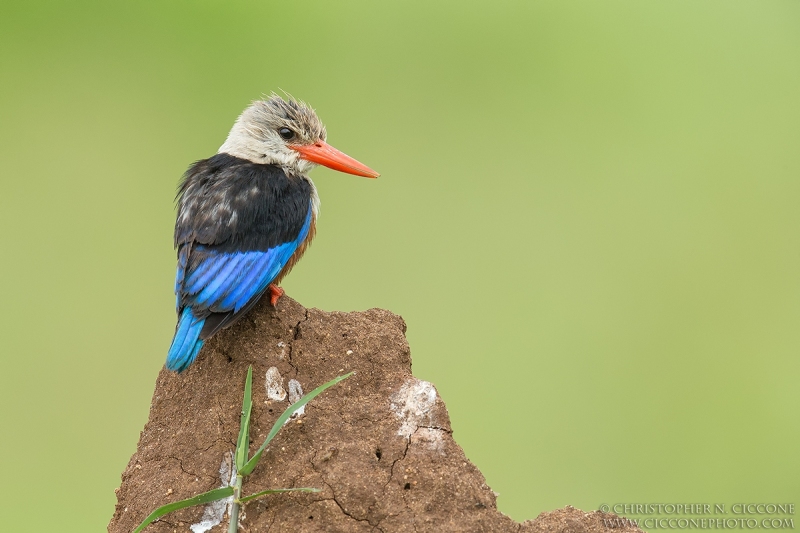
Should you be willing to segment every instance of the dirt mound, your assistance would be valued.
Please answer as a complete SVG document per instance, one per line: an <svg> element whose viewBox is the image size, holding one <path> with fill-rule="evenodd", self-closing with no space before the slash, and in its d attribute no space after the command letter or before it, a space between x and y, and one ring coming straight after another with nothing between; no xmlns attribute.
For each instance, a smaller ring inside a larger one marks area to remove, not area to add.
<svg viewBox="0 0 800 533"><path fill-rule="evenodd" d="M262 301L248 316L207 343L196 362L181 376L162 369L156 384L150 414L136 451L123 474L116 510L108 529L111 533L130 533L146 515L161 505L219 487L230 479L230 459L237 437L244 379L248 365L253 365L252 454L289 402L336 376L355 370L356 374L315 399L281 430L251 476L245 478L245 495L269 488L312 487L323 489L318 493L275 494L246 504L240 532L251 533L271 531L384 532L458 531L515 532L561 531L571 533L606 530L602 519L614 516L596 512L587 514L569 507L520 524L496 510L496 496L453 438L447 409L432 384L412 377L410 352L402 318L382 309L345 313L307 309L285 296L274 310ZM148 527L145 532L225 532L226 519L216 526L225 506L205 506L176 511ZM620 533L639 530L617 527Z"/></svg>

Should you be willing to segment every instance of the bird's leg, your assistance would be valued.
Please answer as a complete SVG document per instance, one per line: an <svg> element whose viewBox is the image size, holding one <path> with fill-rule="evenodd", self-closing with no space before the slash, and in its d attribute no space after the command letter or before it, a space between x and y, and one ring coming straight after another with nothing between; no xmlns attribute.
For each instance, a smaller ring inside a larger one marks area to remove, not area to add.
<svg viewBox="0 0 800 533"><path fill-rule="evenodd" d="M276 307L277 303L281 297L285 294L285 291L281 288L274 284L269 284L268 289L270 304L274 307Z"/></svg>

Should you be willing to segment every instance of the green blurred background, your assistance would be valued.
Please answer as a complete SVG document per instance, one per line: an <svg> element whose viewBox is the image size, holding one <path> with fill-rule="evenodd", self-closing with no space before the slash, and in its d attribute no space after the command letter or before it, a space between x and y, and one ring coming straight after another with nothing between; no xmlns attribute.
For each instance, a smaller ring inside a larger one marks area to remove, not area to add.
<svg viewBox="0 0 800 533"><path fill-rule="evenodd" d="M323 200L318 238L284 286L301 303L333 311L386 307L406 318L417 377L434 382L450 409L456 438L499 496L500 509L519 521L568 504L588 510L616 502L800 502L800 209L800 3L795 1L347 2L48 2L5 0L0 5L0 218L3 230L0 402L2 421L0 506L7 531L101 531L113 512L115 489L148 414L150 397L174 328L172 227L176 184L189 163L214 154L239 112L260 94L282 89L312 103L328 126L329 142L384 174L375 182L320 169L312 173Z"/></svg>

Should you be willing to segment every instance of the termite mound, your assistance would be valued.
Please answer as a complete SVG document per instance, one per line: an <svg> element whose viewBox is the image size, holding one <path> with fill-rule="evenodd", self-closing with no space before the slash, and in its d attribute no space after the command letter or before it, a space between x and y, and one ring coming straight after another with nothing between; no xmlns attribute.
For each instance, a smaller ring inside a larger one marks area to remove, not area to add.
<svg viewBox="0 0 800 533"><path fill-rule="evenodd" d="M130 533L151 511L168 502L187 498L220 486L225 459L235 449L244 379L248 365L253 365L252 453L291 400L332 378L353 370L356 374L317 397L279 432L252 475L245 480L247 494L270 488L317 487L322 492L275 494L246 504L240 530L249 533L276 531L374 532L597 532L612 529L617 533L631 533L639 529L606 520L615 516L598 512L586 513L570 507L542 515L520 524L496 510L496 496L455 441L446 406L432 384L412 377L410 351L402 318L381 308L349 313L307 309L285 296L274 309L262 301L243 320L209 340L192 366L181 375L162 370L157 380L149 417L117 491L118 502L108 532ZM147 533L226 531L226 518L215 526L214 509L196 507L173 512L146 528Z"/></svg>

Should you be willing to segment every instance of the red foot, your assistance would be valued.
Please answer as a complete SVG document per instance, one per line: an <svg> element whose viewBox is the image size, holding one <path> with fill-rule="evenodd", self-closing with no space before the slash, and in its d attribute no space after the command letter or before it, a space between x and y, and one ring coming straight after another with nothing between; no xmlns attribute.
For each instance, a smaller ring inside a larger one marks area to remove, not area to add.
<svg viewBox="0 0 800 533"><path fill-rule="evenodd" d="M277 303L281 297L285 294L285 291L281 288L271 283L268 287L268 291L270 303L273 307L276 307Z"/></svg>

